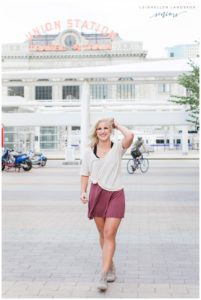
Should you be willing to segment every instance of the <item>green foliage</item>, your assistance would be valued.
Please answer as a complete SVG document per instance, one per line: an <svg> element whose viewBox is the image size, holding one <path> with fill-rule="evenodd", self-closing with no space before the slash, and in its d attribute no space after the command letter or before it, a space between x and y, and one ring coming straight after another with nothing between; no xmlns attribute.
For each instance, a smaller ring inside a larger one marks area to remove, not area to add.
<svg viewBox="0 0 201 300"><path fill-rule="evenodd" d="M188 110L189 114L189 118L187 121L188 121L193 124L197 127L199 127L199 66L197 65L192 61L190 61L189 64L192 68L191 72L187 74L183 74L179 76L178 83L184 87L186 88L187 95L185 96L180 96L172 95L170 101L176 103L180 105L184 105L187 112Z"/></svg>

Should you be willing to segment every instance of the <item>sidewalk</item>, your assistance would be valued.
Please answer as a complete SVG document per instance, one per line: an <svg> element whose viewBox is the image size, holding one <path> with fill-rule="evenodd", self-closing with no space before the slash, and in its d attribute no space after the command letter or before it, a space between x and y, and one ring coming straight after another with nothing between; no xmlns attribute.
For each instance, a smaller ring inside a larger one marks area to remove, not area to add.
<svg viewBox="0 0 201 300"><path fill-rule="evenodd" d="M174 150L170 151L166 150L168 151L162 151L150 152L150 155L149 153L148 157L150 160L165 159L187 159L199 159L199 151L193 150L189 151L188 154L182 154L182 152L180 150L176 151ZM48 159L58 160L63 159L64 161L65 157L64 152L60 151L56 153L44 153L47 155ZM131 158L131 156L128 151L128 153L125 154L123 158L124 160L127 159ZM79 154L77 151L75 158L77 160L79 160Z"/></svg>
<svg viewBox="0 0 201 300"><path fill-rule="evenodd" d="M180 159L191 160L195 159L195 160L199 159L199 151L189 151L188 154L182 154L181 151L165 151L163 152L153 152L149 154L148 158L151 159L165 159L170 160L174 159L175 160Z"/></svg>
<svg viewBox="0 0 201 300"><path fill-rule="evenodd" d="M121 225L117 237L117 246L115 260L118 276L116 282L110 283L107 293L97 292L96 285L100 275L101 265L101 254L98 243L98 235L93 221L87 219L87 207L81 204L79 200L79 166L69 167L62 165L62 161L49 161L45 168L31 170L29 174L25 172L4 172L2 177L3 185L3 292L3 298L198 298L198 161L194 160L183 161L152 161L148 173L144 174L138 172L133 175L127 175L125 168L122 169L126 195L126 216Z"/></svg>

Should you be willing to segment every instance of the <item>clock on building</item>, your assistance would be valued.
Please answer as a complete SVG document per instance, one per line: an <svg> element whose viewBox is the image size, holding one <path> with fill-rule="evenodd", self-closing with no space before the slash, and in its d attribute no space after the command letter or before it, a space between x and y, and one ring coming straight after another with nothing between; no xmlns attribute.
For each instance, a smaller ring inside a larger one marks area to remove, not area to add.
<svg viewBox="0 0 201 300"><path fill-rule="evenodd" d="M65 45L70 48L72 48L76 43L76 39L74 35L67 35L65 39Z"/></svg>

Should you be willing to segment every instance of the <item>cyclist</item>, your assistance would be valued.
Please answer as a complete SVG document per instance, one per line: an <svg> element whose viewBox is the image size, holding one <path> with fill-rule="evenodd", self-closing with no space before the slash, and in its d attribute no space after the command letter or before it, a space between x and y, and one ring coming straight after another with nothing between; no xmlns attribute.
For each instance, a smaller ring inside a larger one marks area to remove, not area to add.
<svg viewBox="0 0 201 300"><path fill-rule="evenodd" d="M143 137L138 137L137 141L136 141L131 149L131 154L134 159L139 159L141 157L142 153L142 151L141 151L143 147L144 152L146 152L147 151L145 147L144 142L142 138Z"/></svg>

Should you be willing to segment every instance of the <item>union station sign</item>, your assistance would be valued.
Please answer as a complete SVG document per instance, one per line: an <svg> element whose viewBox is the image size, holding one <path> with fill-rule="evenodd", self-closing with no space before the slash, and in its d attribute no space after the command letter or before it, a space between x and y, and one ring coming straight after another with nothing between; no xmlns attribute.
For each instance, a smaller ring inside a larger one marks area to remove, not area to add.
<svg viewBox="0 0 201 300"><path fill-rule="evenodd" d="M67 19L66 22L66 29L63 28L61 21L48 22L42 25L36 27L31 30L26 36L29 42L29 50L32 51L87 51L108 50L112 50L112 41L116 39L119 34L115 32L108 27L97 23L93 21L89 21L77 19ZM40 37L48 35L51 31L55 32L57 30L61 33L55 34L55 40L51 41L52 42L45 45ZM101 41L96 38L96 42L92 41L93 36L101 36ZM84 32L90 32L88 33L82 33Z"/></svg>

